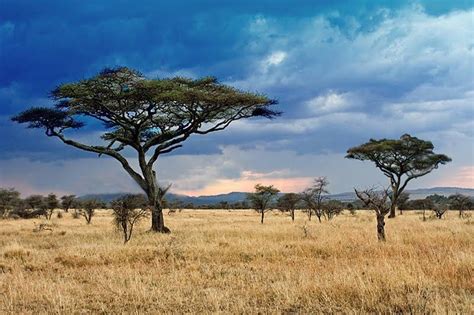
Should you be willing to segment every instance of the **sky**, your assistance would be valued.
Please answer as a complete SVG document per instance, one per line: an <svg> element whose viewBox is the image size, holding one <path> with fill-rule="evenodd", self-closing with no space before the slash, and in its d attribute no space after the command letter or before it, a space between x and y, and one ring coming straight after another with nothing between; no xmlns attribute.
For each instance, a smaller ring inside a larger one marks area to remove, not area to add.
<svg viewBox="0 0 474 315"><path fill-rule="evenodd" d="M140 191L116 161L64 146L58 139L46 137L42 131L29 129L11 122L12 116L31 106L52 106L48 93L60 84L80 80L94 75L106 67L125 66L137 69L149 78L215 76L222 82L244 90L261 93L278 100L282 116L273 120L252 119L235 123L223 132L191 137L182 148L157 160L156 169L160 183L172 183L172 192L193 195L203 195L251 190L256 183L272 184L284 192L300 192L316 177L327 176L332 193L349 191L354 188L388 184L387 180L371 163L345 159L345 150L374 138L397 138L406 133L434 142L436 152L447 154L454 161L411 183L409 188L444 186L474 187L474 10L472 1L313 1L246 0L166 1L132 1L114 0L92 1L38 1L0 0L0 187L15 187L26 196L34 193L81 194ZM86 128L75 136L83 142L93 142L99 131Z"/></svg>

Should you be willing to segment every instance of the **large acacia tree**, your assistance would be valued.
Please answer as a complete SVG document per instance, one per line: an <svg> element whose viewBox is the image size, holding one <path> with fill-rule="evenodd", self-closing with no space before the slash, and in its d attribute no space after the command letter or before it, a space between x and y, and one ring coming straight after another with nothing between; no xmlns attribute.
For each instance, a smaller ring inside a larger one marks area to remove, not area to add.
<svg viewBox="0 0 474 315"><path fill-rule="evenodd" d="M94 77L77 82L61 85L51 92L51 98L56 101L55 107L33 107L12 118L17 123L27 123L29 128L43 128L47 136L57 138L64 143L79 149L111 157L118 161L145 193L152 209L152 231L169 232L163 221L162 202L165 191L158 183L154 166L159 156L177 149L193 134L207 134L225 129L233 122L241 119L258 116L272 118L280 114L270 108L276 101L255 93L244 92L218 82L215 78L207 77L196 80L178 77L167 79L148 79L135 70L123 67L112 69L105 69ZM82 127L93 120L101 122L103 126L101 137L101 144L87 144L71 138L69 132ZM138 168L132 167L127 158L131 149L138 160Z"/></svg>
<svg viewBox="0 0 474 315"><path fill-rule="evenodd" d="M346 158L372 161L389 179L392 192L391 197L391 205L389 218L395 217L396 213L396 206L400 195L404 190L409 182L414 179L425 175L437 168L441 164L445 164L451 161L449 157L443 154L435 154L433 151L434 147L432 142L419 139L408 134L404 134L398 139L384 139L378 140L370 139L370 141L357 147L350 148L347 152Z"/></svg>

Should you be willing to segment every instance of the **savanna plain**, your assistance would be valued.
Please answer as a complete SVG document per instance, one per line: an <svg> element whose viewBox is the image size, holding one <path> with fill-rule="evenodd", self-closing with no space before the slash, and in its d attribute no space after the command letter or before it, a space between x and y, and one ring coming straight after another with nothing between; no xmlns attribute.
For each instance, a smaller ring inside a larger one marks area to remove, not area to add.
<svg viewBox="0 0 474 315"><path fill-rule="evenodd" d="M474 273L474 222L470 219L459 219L456 212L447 213L446 218L422 221L420 213L412 211L388 220L386 226L387 242L377 242L375 215L368 211L360 211L355 215L346 213L328 221L308 220L304 213L298 212L294 223L286 214L275 211L267 214L264 225L259 223L259 215L253 211L186 210L165 217L173 234L156 234L148 232L149 222L145 220L138 225L131 241L124 245L120 235L113 229L111 212L100 209L90 225L66 212L62 218L54 217L50 223L53 230L34 232L41 220L4 220L0 222L0 313L7 314L165 313L390 313L473 313Z"/></svg>

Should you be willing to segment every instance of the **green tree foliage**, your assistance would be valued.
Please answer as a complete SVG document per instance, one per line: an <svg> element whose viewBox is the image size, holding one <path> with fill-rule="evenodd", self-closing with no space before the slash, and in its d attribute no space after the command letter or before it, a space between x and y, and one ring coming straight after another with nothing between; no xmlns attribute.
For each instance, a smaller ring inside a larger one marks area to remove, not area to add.
<svg viewBox="0 0 474 315"><path fill-rule="evenodd" d="M142 189L147 196L152 212L152 231L169 232L164 224L162 203L164 192L158 184L154 166L159 156L177 149L192 135L202 135L223 130L235 121L252 117L261 117L272 118L281 114L269 108L277 102L262 95L241 91L218 82L215 78L207 77L195 80L180 77L168 79L148 79L135 70L122 67L114 69L106 69L94 77L77 82L62 85L52 91L51 95L56 104L54 108L32 107L11 119L19 123L26 123L29 128L42 128L48 136L57 138L65 144L83 150L110 157L118 161L124 169ZM102 144L86 144L73 139L67 134L82 127L91 119L103 123ZM135 152L139 169L133 168L122 152L125 148Z"/></svg>
<svg viewBox="0 0 474 315"><path fill-rule="evenodd" d="M74 195L65 195L61 197L61 208L66 212L68 212L71 207L73 206L76 196Z"/></svg>
<svg viewBox="0 0 474 315"><path fill-rule="evenodd" d="M21 201L20 197L20 193L16 190L12 188L7 189L1 188L0 189L0 218L4 218L9 216L10 212L14 210L20 203Z"/></svg>
<svg viewBox="0 0 474 315"><path fill-rule="evenodd" d="M284 212L289 212L292 220L294 223L295 217L295 211L298 204L301 200L301 196L299 194L293 193L286 193L279 198L277 202L277 208Z"/></svg>
<svg viewBox="0 0 474 315"><path fill-rule="evenodd" d="M413 210L422 210L423 217L423 221L426 221L426 210L431 210L435 209L435 205L433 201L430 199L426 198L424 199L420 199L412 200L408 202L408 208L412 209Z"/></svg>
<svg viewBox="0 0 474 315"><path fill-rule="evenodd" d="M255 210L256 211L261 214L261 223L264 224L264 214L269 211L277 196L280 191L272 185L268 186L257 184L255 187L255 192L248 194L247 198Z"/></svg>
<svg viewBox="0 0 474 315"><path fill-rule="evenodd" d="M371 161L389 178L392 192L392 199L390 213L389 217L395 217L395 212L398 198L410 181L425 175L436 169L440 165L445 164L451 161L449 157L443 154L435 154L433 151L434 147L431 142L419 139L408 134L406 134L397 139L385 139L377 140L371 139L366 143L356 147L350 148L347 152L346 158Z"/></svg>
<svg viewBox="0 0 474 315"><path fill-rule="evenodd" d="M87 224L91 224L92 218L95 214L96 210L101 208L103 204L101 201L94 199L86 199L84 200L79 200L74 203L76 208L76 211L85 219Z"/></svg>
<svg viewBox="0 0 474 315"><path fill-rule="evenodd" d="M468 196L466 196L458 193L448 197L449 207L452 210L458 210L459 212L459 217L462 218L465 216L465 212L466 210L470 210L474 208L474 203L472 199Z"/></svg>
<svg viewBox="0 0 474 315"><path fill-rule="evenodd" d="M344 208L344 204L340 201L336 200L330 200L323 202L322 207L324 217L325 217L328 221L333 219L334 217L339 215L343 213Z"/></svg>
<svg viewBox="0 0 474 315"><path fill-rule="evenodd" d="M43 199L44 204L43 205L45 211L45 215L48 220L51 220L51 218L53 214L55 209L59 207L59 202L56 195L52 193L51 193Z"/></svg>

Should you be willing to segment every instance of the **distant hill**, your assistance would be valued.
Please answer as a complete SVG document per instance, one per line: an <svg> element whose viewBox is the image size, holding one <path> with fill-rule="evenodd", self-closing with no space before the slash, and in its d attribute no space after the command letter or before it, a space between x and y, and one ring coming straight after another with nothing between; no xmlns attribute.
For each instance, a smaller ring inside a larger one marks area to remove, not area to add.
<svg viewBox="0 0 474 315"><path fill-rule="evenodd" d="M191 203L197 206L206 205L214 205L223 202L233 203L237 202L241 202L246 199L247 193L245 192L230 192L232 193L204 196L200 196L196 197L170 193L167 195L167 199L173 201L178 200L184 203ZM447 187L435 187L433 188L425 188L410 190L406 190L410 195L410 199L422 199L429 195L435 194L447 196L457 193L460 193L469 196L474 197L474 189L467 188ZM108 194L92 194L79 197L79 199L83 199L94 198L105 202L109 202L126 194L127 193L112 193ZM356 197L354 192L347 192L343 193L328 195L329 199L349 202L355 200Z"/></svg>

